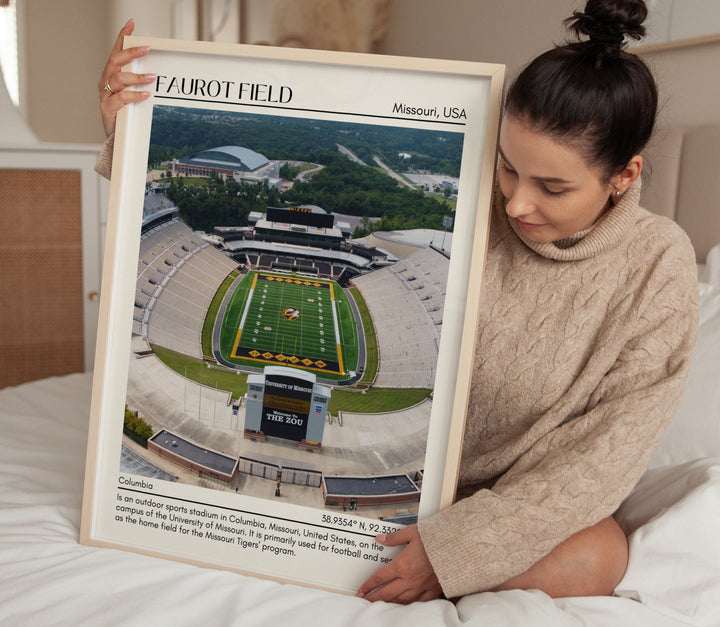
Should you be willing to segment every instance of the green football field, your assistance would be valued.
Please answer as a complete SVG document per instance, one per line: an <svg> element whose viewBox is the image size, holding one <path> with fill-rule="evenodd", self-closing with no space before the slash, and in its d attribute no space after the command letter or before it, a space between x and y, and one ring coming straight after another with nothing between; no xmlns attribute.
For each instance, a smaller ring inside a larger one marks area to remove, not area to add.
<svg viewBox="0 0 720 627"><path fill-rule="evenodd" d="M322 373L340 379L357 369L358 351L357 329L347 296L335 282L290 275L250 272L236 289L229 302L221 327L220 346L222 356L231 363L259 365L266 364L292 366Z"/></svg>

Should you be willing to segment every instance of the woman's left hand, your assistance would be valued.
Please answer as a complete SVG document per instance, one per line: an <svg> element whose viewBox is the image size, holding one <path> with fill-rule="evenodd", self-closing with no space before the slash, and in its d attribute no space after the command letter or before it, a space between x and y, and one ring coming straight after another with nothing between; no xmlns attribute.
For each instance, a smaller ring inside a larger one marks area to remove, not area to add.
<svg viewBox="0 0 720 627"><path fill-rule="evenodd" d="M411 525L391 534L378 535L375 541L386 546L405 546L390 562L382 567L362 584L356 595L371 601L383 601L407 604L417 601L425 601L437 598L442 594L442 590L425 550L416 525Z"/></svg>

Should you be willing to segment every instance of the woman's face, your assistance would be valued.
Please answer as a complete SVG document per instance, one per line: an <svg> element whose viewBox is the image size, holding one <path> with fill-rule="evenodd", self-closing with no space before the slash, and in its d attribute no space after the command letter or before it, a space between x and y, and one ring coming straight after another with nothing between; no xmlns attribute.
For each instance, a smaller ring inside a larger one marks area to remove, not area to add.
<svg viewBox="0 0 720 627"><path fill-rule="evenodd" d="M610 207L610 196L614 189L613 182L603 182L598 169L589 167L578 150L549 136L533 130L519 118L506 116L502 124L499 141L500 162L498 177L501 191L507 200L506 211L530 241L543 243L561 240L591 226Z"/></svg>

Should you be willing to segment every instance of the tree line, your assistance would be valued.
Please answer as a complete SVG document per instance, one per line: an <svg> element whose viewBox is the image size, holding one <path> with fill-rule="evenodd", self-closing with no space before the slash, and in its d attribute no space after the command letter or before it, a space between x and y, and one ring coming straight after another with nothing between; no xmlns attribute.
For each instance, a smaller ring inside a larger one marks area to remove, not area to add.
<svg viewBox="0 0 720 627"><path fill-rule="evenodd" d="M451 213L451 209L446 203L419 190L400 186L395 180L379 170L353 162L338 155L332 162L306 182L298 182L283 195L283 200L298 204L315 204L330 212L370 218L382 218L376 222L365 221L365 229L355 235L362 235L372 230L395 230L419 228L441 229L443 217Z"/></svg>
<svg viewBox="0 0 720 627"><path fill-rule="evenodd" d="M166 194L179 209L181 218L194 230L209 231L218 226L247 226L250 212L254 211L264 213L268 206L278 207L307 204L317 205L329 212L346 214L367 218L354 236L361 236L375 230L397 230L418 228L441 229L443 217L453 210L444 202L421 191L402 187L394 180L379 170L353 162L342 156L335 154L333 161L306 182L296 182L290 190L282 193L276 188L257 183L226 181L214 174L204 186L188 185L183 177L174 177ZM381 218L370 223L369 218Z"/></svg>
<svg viewBox="0 0 720 627"><path fill-rule="evenodd" d="M207 185L199 186L186 184L183 177L174 177L166 193L169 199L178 207L180 218L194 230L201 231L210 231L217 226L247 226L250 211L264 212L268 206L280 206L282 202L280 193L277 189L258 183L253 184L231 181L224 182L218 175L212 175Z"/></svg>

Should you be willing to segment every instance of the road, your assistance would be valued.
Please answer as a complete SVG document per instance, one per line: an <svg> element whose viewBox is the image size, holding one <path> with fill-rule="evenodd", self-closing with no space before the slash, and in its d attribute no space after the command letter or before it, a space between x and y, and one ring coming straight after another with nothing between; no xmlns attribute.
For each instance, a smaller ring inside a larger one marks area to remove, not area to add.
<svg viewBox="0 0 720 627"><path fill-rule="evenodd" d="M338 149L342 154L346 156L352 161L358 163L362 165L368 165L358 157L351 151L343 145L337 144Z"/></svg>
<svg viewBox="0 0 720 627"><path fill-rule="evenodd" d="M376 156L374 156L373 159L377 165L378 165L390 176L396 180L401 184L412 189L416 189L416 186L406 180L400 175L390 168L385 164Z"/></svg>

